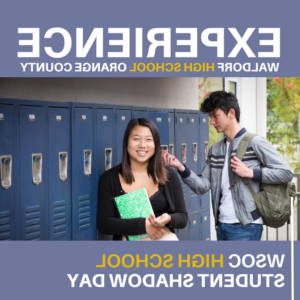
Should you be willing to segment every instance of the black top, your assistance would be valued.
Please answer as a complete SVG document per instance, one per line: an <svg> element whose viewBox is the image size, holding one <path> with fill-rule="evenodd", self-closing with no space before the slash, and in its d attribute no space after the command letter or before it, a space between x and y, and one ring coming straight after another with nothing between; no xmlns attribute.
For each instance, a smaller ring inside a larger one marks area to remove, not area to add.
<svg viewBox="0 0 300 300"><path fill-rule="evenodd" d="M152 209L153 207L154 214L156 218L160 216L166 212L168 210L169 206L169 205L163 191L163 186L159 186L159 190L152 195L149 199L151 203Z"/></svg>
<svg viewBox="0 0 300 300"><path fill-rule="evenodd" d="M103 173L99 181L98 196L98 215L97 219L98 229L103 235L113 235L113 240L121 240L122 235L137 235L146 233L145 222L145 218L124 219L120 219L113 198L125 194L121 186L118 173L118 167L115 167ZM173 233L175 228L181 229L186 226L188 219L183 194L182 187L178 176L172 168L166 167L169 173L169 181L163 186L161 188L164 194L168 204L168 208L165 212L171 216L171 222L167 225Z"/></svg>

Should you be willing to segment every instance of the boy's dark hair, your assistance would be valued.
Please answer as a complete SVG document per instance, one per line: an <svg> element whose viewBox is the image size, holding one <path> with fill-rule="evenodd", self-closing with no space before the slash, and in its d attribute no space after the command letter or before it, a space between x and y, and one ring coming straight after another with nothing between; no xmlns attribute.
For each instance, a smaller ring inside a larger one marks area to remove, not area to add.
<svg viewBox="0 0 300 300"><path fill-rule="evenodd" d="M169 174L163 163L161 148L160 137L159 132L155 124L150 120L146 118L141 118L137 119L133 119L129 122L125 131L123 142L123 148L122 163L118 167L119 173L123 176L124 180L127 184L131 184L136 181L133 174L132 174L130 157L128 153L128 140L130 135L133 128L138 125L148 127L152 134L155 146L155 151L154 155L150 158L147 170L148 175L152 175L151 176L155 184L165 185L168 180L168 176Z"/></svg>
<svg viewBox="0 0 300 300"><path fill-rule="evenodd" d="M237 98L236 98L234 94L225 92L226 91L215 91L210 94L202 103L200 109L201 112L205 113L209 113L213 111L214 109L218 108L222 110L227 116L228 113L231 108L235 110L235 115L238 123L240 120L240 109Z"/></svg>

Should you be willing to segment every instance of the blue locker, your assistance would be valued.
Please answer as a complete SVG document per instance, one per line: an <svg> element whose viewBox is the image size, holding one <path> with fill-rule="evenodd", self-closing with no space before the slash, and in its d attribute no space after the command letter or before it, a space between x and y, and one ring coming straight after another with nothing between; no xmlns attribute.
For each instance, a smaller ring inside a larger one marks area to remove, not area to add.
<svg viewBox="0 0 300 300"><path fill-rule="evenodd" d="M200 135L199 133L200 141L199 146L200 150L199 169L199 173L201 173L203 169L207 158L209 147L209 119L207 114L199 113ZM205 209L209 207L210 205L210 192L207 193L201 196L201 209Z"/></svg>
<svg viewBox="0 0 300 300"><path fill-rule="evenodd" d="M209 241L210 239L210 210L201 213L201 239L205 241Z"/></svg>
<svg viewBox="0 0 300 300"><path fill-rule="evenodd" d="M199 162L200 164L199 168L201 173L205 163L205 161L207 158L209 147L209 119L207 114L199 113L200 134L200 158Z"/></svg>
<svg viewBox="0 0 300 300"><path fill-rule="evenodd" d="M96 180L95 158L96 154L94 150L95 139L94 130L94 106L91 104L85 104L73 103L72 107L72 188L72 235L74 240L96 240L96 227L97 201L95 191Z"/></svg>
<svg viewBox="0 0 300 300"><path fill-rule="evenodd" d="M190 214L189 219L189 239L192 240L201 240L201 216L199 212L194 212L196 213Z"/></svg>
<svg viewBox="0 0 300 300"><path fill-rule="evenodd" d="M115 111L115 117L116 129L115 127L116 133L115 135L116 139L116 165L120 164L122 160L123 142L124 135L126 128L128 124L131 119L131 107L129 106L118 106Z"/></svg>
<svg viewBox="0 0 300 300"><path fill-rule="evenodd" d="M188 117L186 112L180 111L175 111L175 124L174 128L175 138L175 155L178 160L183 164L187 164L187 127ZM183 182L180 176L178 174L182 186L187 212L189 212L189 189ZM179 229L177 235L180 240L189 240L189 233L190 229L188 224L184 229Z"/></svg>
<svg viewBox="0 0 300 300"><path fill-rule="evenodd" d="M188 163L187 158L187 149L188 145L187 136L187 127L188 117L187 113L183 112L176 112L175 110L175 151L176 157L182 164L186 164ZM180 176L179 174L179 177L182 185L184 197L185 199L187 211L189 211L189 189L183 182Z"/></svg>
<svg viewBox="0 0 300 300"><path fill-rule="evenodd" d="M195 174L199 174L199 129L198 114L197 110L193 113L189 112L188 114L187 137L187 164L188 168L194 172ZM200 210L200 196L195 193L189 188L189 212L197 211Z"/></svg>
<svg viewBox="0 0 300 300"><path fill-rule="evenodd" d="M189 240L189 222L188 220L187 226L183 229L177 230L177 234L176 232L178 238L180 241Z"/></svg>
<svg viewBox="0 0 300 300"><path fill-rule="evenodd" d="M19 227L20 232L19 239L24 240L42 240L46 239L46 227L47 221L46 217L47 199L46 195L47 181L45 166L47 161L46 144L46 110L44 106L26 106L24 101L19 107L19 149L20 157L19 174L20 186L19 209Z"/></svg>
<svg viewBox="0 0 300 300"><path fill-rule="evenodd" d="M71 217L72 219L71 190L72 177L71 170L72 153L71 144L71 114L70 105L68 104L50 103L48 109L48 153L49 193L48 200L49 198L48 232L48 238L51 240L71 240L72 236Z"/></svg>
<svg viewBox="0 0 300 300"><path fill-rule="evenodd" d="M97 174L96 187L96 195L98 195L98 185L101 175L107 170L111 168L116 165L116 158L114 128L115 128L114 115L114 111L112 105L111 107L102 105L103 106L96 106L96 161L96 170ZM103 235L98 231L98 240L111 240L113 236ZM96 196L96 200L98 204L98 196Z"/></svg>
<svg viewBox="0 0 300 300"><path fill-rule="evenodd" d="M148 109L147 107L139 107L133 106L132 109L132 119L145 118L149 118L149 114Z"/></svg>
<svg viewBox="0 0 300 300"><path fill-rule="evenodd" d="M169 147L169 130L168 117L168 113L166 112L150 112L149 115L150 120L154 122L154 123L158 129L160 135L161 147L163 150L167 150Z"/></svg>
<svg viewBox="0 0 300 300"><path fill-rule="evenodd" d="M5 240L13 240L17 239L17 225L15 213L16 192L17 192L16 184L17 156L16 157L17 149L16 143L17 129L17 109L12 103L10 104L4 99L0 99L0 173L1 178L0 195L0 241Z"/></svg>
<svg viewBox="0 0 300 300"><path fill-rule="evenodd" d="M170 112L168 112L169 131L169 153L173 155L176 155L175 150L175 128L174 115L174 111Z"/></svg>

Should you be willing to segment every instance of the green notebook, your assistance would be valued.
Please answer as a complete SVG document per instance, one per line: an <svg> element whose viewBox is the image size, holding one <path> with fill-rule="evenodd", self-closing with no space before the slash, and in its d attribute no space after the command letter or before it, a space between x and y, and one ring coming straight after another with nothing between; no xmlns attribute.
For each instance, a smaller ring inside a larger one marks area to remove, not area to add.
<svg viewBox="0 0 300 300"><path fill-rule="evenodd" d="M153 211L150 201L147 194L146 189L143 188L138 190L115 198L115 202L119 212L121 218L123 219L144 218L148 218ZM134 241L142 239L148 237L148 234L144 234L140 235L128 235L128 241Z"/></svg>

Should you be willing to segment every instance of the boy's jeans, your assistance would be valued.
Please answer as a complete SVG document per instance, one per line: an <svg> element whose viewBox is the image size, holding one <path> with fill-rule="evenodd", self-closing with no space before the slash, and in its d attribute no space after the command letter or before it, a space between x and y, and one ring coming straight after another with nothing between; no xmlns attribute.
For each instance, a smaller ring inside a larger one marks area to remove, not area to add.
<svg viewBox="0 0 300 300"><path fill-rule="evenodd" d="M217 232L217 240L220 241L225 240L246 241L260 241L262 234L263 229L263 225L262 224L258 224L250 223L243 227L240 223L229 224L225 223L221 223L219 222L216 230Z"/></svg>

